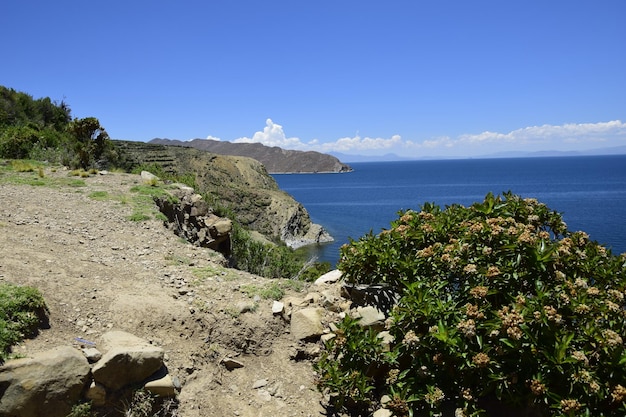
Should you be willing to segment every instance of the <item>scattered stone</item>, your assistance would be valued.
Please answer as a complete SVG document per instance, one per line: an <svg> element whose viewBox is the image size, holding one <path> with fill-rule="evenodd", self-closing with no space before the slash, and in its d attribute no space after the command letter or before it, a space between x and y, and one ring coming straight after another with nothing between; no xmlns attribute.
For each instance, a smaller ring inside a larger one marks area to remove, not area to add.
<svg viewBox="0 0 626 417"><path fill-rule="evenodd" d="M372 417L393 417L393 414L391 410L384 408L380 408L382 409L379 409L373 413Z"/></svg>
<svg viewBox="0 0 626 417"><path fill-rule="evenodd" d="M325 343L332 339L336 337L336 334L334 333L326 333L321 336L320 339L323 342L321 343Z"/></svg>
<svg viewBox="0 0 626 417"><path fill-rule="evenodd" d="M87 359L89 363L94 363L98 361L102 358L102 353L97 349L93 347L92 347L81 349L84 355Z"/></svg>
<svg viewBox="0 0 626 417"><path fill-rule="evenodd" d="M268 402L272 400L272 396L271 395L268 391L263 389L259 389L257 392L258 397L262 400L266 402Z"/></svg>
<svg viewBox="0 0 626 417"><path fill-rule="evenodd" d="M281 314L285 311L285 307L284 303L278 301L274 301L272 305L272 313L276 315L277 314Z"/></svg>
<svg viewBox="0 0 626 417"><path fill-rule="evenodd" d="M391 344L393 343L395 339L393 335L391 335L389 331L383 331L379 333L378 333L377 337L382 340L381 341L382 346L383 344L383 349L385 352L389 352L391 348Z"/></svg>
<svg viewBox="0 0 626 417"><path fill-rule="evenodd" d="M253 389L257 389L265 386L269 383L268 379L264 378L266 379L262 379L255 381L252 387Z"/></svg>
<svg viewBox="0 0 626 417"><path fill-rule="evenodd" d="M235 369L244 367L244 364L241 362L231 358L225 358L220 362L230 371Z"/></svg>

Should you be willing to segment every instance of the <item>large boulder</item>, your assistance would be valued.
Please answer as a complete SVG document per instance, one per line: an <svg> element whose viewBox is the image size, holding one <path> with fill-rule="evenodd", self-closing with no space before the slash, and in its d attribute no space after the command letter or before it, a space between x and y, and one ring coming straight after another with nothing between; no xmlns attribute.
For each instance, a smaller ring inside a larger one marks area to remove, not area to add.
<svg viewBox="0 0 626 417"><path fill-rule="evenodd" d="M163 349L151 344L147 341L131 334L121 331L109 331L102 336L101 346L106 352L94 366L92 370L94 381L104 386L109 390L117 390L131 384L141 382L152 375L163 366L164 353Z"/></svg>
<svg viewBox="0 0 626 417"><path fill-rule="evenodd" d="M298 340L305 340L314 338L318 338L324 333L324 327L322 323L322 319L324 312L323 308L318 308L310 307L312 308L307 308L294 312L291 317L291 333L294 338Z"/></svg>
<svg viewBox="0 0 626 417"><path fill-rule="evenodd" d="M28 357L9 361L0 368L0 416L13 417L66 417L71 411L72 406L78 402L85 387L89 380L89 365L87 360L79 350L65 345Z"/></svg>

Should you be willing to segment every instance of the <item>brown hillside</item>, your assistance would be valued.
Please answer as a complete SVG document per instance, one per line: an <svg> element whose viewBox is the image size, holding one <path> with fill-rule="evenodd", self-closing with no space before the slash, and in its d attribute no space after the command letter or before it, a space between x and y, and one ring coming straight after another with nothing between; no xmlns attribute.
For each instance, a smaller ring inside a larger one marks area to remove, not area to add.
<svg viewBox="0 0 626 417"><path fill-rule="evenodd" d="M352 170L348 165L344 164L335 157L330 155L312 151L303 151L287 150L277 147L270 147L257 143L238 143L201 139L195 139L187 142L175 140L157 138L149 142L155 144L190 147L222 155L245 156L258 160L264 165L269 173L335 173L348 172Z"/></svg>

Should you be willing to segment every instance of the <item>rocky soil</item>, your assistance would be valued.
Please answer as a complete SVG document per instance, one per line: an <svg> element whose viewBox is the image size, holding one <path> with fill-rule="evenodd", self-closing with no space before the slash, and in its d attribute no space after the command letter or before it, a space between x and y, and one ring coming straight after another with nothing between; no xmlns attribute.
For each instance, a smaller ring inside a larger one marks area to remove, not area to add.
<svg viewBox="0 0 626 417"><path fill-rule="evenodd" d="M130 188L140 182L140 176L128 174L106 174L84 178L85 186L38 186L5 184L0 180L0 281L35 286L41 290L49 307L50 327L15 348L15 352L24 355L66 345L77 345L77 337L98 343L100 336L111 329L125 330L164 348L169 372L181 382L179 414L184 417L217 416L326 416L322 395L315 389L313 372L310 361L293 359L304 347L291 335L288 320L271 312L272 300L254 296L255 292L281 283L223 267L218 253L185 243L168 231L158 219L138 222L128 220L132 209L123 196L131 193ZM233 358L244 366L229 371L224 365L224 358ZM106 191L107 195L120 197L101 200L92 198L95 191ZM46 170L45 177L68 176L67 172ZM286 283L287 295L305 298L306 292L290 290ZM19 174L33 177L33 173Z"/></svg>

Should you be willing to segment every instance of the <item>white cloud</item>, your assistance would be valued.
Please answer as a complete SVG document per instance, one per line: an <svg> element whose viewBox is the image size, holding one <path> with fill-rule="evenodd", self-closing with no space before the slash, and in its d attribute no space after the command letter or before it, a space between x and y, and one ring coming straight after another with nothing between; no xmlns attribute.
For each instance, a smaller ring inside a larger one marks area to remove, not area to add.
<svg viewBox="0 0 626 417"><path fill-rule="evenodd" d="M626 145L626 124L618 120L594 123L531 126L518 129L505 133L486 131L476 134L465 134L455 137L443 136L416 140L407 140L396 134L388 138L380 137L361 137L358 133L353 137L343 137L331 142L325 142L315 139L306 142L297 137L287 137L282 126L267 118L264 130L255 132L252 138L244 137L232 141L240 143L259 143L269 146L277 146L285 149L304 150L312 150L322 152L338 152L350 154L380 155L386 153L396 153L402 156L412 157L427 156L478 156L500 151L523 151L589 149L595 147ZM210 136L206 139L220 140Z"/></svg>
<svg viewBox="0 0 626 417"><path fill-rule="evenodd" d="M236 139L232 142L239 143L259 143L273 147L275 146L287 149L303 149L304 144L302 143L300 139L295 137L289 138L284 134L283 126L275 123L269 118L266 121L266 125L263 131L259 131L255 132L252 138L244 137Z"/></svg>
<svg viewBox="0 0 626 417"><path fill-rule="evenodd" d="M217 137L211 136L213 135L209 135L205 138L208 140L221 141L221 139Z"/></svg>
<svg viewBox="0 0 626 417"><path fill-rule="evenodd" d="M347 137L341 138L334 142L320 144L320 148L325 152L337 151L340 152L362 151L387 150L402 144L402 139L400 135L394 135L390 138L373 138L367 137L361 138L358 134L353 137Z"/></svg>
<svg viewBox="0 0 626 417"><path fill-rule="evenodd" d="M459 136L458 143L511 143L523 145L543 143L547 143L558 144L559 142L570 143L579 143L604 141L607 136L626 135L626 125L618 120L606 122L593 123L554 125L547 125L526 127L512 131L506 134L486 131L479 134L467 134Z"/></svg>

